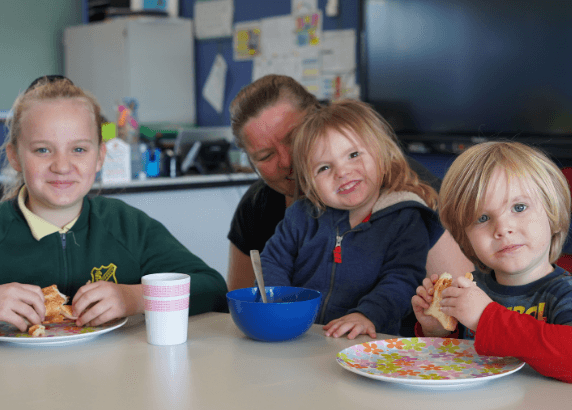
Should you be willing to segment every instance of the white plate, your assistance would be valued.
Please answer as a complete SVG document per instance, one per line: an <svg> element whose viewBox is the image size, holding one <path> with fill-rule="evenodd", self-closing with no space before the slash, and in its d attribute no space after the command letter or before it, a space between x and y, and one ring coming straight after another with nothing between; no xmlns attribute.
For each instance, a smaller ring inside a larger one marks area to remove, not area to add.
<svg viewBox="0 0 572 410"><path fill-rule="evenodd" d="M14 326L5 322L0 322L0 341L26 345L40 346L69 344L88 340L109 332L122 326L127 322L127 318L121 318L96 327L79 327L72 321L61 323L45 325L46 329L46 337L32 337L26 333L22 333Z"/></svg>
<svg viewBox="0 0 572 410"><path fill-rule="evenodd" d="M346 369L363 376L390 382L419 386L444 387L464 385L479 383L506 376L519 370L524 366L524 362L512 357L481 356L476 353L473 340L433 338L395 338L364 343L347 348L338 353L337 362Z"/></svg>

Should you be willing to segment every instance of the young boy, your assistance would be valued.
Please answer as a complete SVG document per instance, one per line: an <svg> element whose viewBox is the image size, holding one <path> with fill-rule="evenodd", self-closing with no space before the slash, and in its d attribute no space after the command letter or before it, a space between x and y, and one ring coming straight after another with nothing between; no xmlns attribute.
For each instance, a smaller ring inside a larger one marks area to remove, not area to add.
<svg viewBox="0 0 572 410"><path fill-rule="evenodd" d="M514 142L488 142L471 147L457 158L445 176L440 193L440 217L445 228L449 230L465 254L480 269L473 273L478 286L459 276L442 294L441 308L443 313L456 317L465 328L461 330L463 338L474 338L477 353L482 355L513 356L525 361L542 374L572 383L572 275L553 263L558 259L569 228L571 204L569 187L561 171L542 153L525 145ZM419 324L416 329L418 336L451 337L435 318L424 314L432 300L433 288L437 276L433 275L430 280L426 278L411 301Z"/></svg>

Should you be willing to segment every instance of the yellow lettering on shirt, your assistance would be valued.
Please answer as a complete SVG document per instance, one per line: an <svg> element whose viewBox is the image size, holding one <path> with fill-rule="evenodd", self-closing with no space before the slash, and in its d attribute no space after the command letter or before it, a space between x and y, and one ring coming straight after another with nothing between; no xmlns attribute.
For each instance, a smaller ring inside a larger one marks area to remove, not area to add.
<svg viewBox="0 0 572 410"><path fill-rule="evenodd" d="M108 281L118 283L116 277L116 272L117 266L112 263L111 264L97 268L94 267L91 272L91 282L104 281Z"/></svg>
<svg viewBox="0 0 572 410"><path fill-rule="evenodd" d="M506 309L517 312L521 314L526 314L534 317L538 320L546 321L546 317L544 315L545 303L543 302L536 305L538 306L533 306L525 310L525 306L519 306L509 307Z"/></svg>
<svg viewBox="0 0 572 410"><path fill-rule="evenodd" d="M516 307L512 307L512 309L510 309L521 314L525 313L525 309L524 306L514 306Z"/></svg>

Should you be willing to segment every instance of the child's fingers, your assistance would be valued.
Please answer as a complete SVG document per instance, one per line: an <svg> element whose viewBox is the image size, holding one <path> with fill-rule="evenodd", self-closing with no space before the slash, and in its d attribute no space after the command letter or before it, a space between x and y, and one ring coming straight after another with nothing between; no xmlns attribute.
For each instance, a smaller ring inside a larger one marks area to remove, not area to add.
<svg viewBox="0 0 572 410"><path fill-rule="evenodd" d="M365 324L367 323L350 323L353 327L347 330L350 332L347 337L350 341L354 339L361 334L365 334L375 339L377 336L373 323Z"/></svg>
<svg viewBox="0 0 572 410"><path fill-rule="evenodd" d="M98 286L98 282L91 283L89 280L86 284L79 288L79 289L74 296L72 300L72 305L75 305L77 301L83 297L86 293Z"/></svg>
<svg viewBox="0 0 572 410"><path fill-rule="evenodd" d="M426 288L422 286L419 286L416 290L416 296L417 296L423 300L424 300L426 304L430 304L432 302L433 298L432 296Z"/></svg>
<svg viewBox="0 0 572 410"><path fill-rule="evenodd" d="M432 274L429 278L432 283L434 283L438 280L439 276L440 275L434 274Z"/></svg>
<svg viewBox="0 0 572 410"><path fill-rule="evenodd" d="M352 328L348 329L350 332L347 337L350 341L354 339L361 334L363 334L367 333L367 329L363 326L358 324L354 324Z"/></svg>
<svg viewBox="0 0 572 410"><path fill-rule="evenodd" d="M109 308L102 313L97 316L93 318L90 318L89 312L91 312L91 309L85 313L86 319L84 325L94 326L98 326L116 318L117 318L117 314L116 316L113 309ZM83 318L82 319L83 322Z"/></svg>
<svg viewBox="0 0 572 410"><path fill-rule="evenodd" d="M325 335L329 337L330 336L336 332L339 327L340 327L341 323L339 320L335 320L330 322L323 328L326 332L325 331Z"/></svg>
<svg viewBox="0 0 572 410"><path fill-rule="evenodd" d="M17 314L12 314L14 315L9 315L2 319L5 321L12 324L18 328L20 332L26 332L28 328L28 325L25 320L21 316ZM34 324L40 323L40 321L38 321Z"/></svg>
<svg viewBox="0 0 572 410"><path fill-rule="evenodd" d="M328 324L324 325L322 329L325 331L329 330L333 325L334 323L334 321L329 322Z"/></svg>
<svg viewBox="0 0 572 410"><path fill-rule="evenodd" d="M35 285L24 284L20 284L21 288L26 291L26 295L27 293L31 299L32 298L42 304L44 303L44 299L45 299L42 291L40 287Z"/></svg>
<svg viewBox="0 0 572 410"><path fill-rule="evenodd" d="M109 320L113 319L113 306L105 302L107 301L100 300L88 309L84 310L79 316L75 323L79 326L82 326L88 324L92 326L96 326L104 323Z"/></svg>
<svg viewBox="0 0 572 410"><path fill-rule="evenodd" d="M16 305L19 306L19 310L17 313L27 318L31 322L35 324L39 323L44 319L45 315L45 309L44 296L39 287L33 287L40 289L40 293L38 294L35 289L25 289L25 291L18 295L18 300L23 303ZM32 318L35 320L30 320Z"/></svg>
<svg viewBox="0 0 572 410"><path fill-rule="evenodd" d="M420 296L415 294L412 298L412 306L414 310L414 311L419 312L429 308L430 304Z"/></svg>
<svg viewBox="0 0 572 410"><path fill-rule="evenodd" d="M337 338L342 336L348 332L356 326L356 324L351 322L343 322L339 324L339 325L336 329L331 332L330 333L332 337ZM358 333L359 335L359 330Z"/></svg>
<svg viewBox="0 0 572 410"><path fill-rule="evenodd" d="M460 277L456 278L456 283L453 284L456 285L461 288L466 288L477 285L474 282L464 277Z"/></svg>
<svg viewBox="0 0 572 410"><path fill-rule="evenodd" d="M422 286L426 291L428 295L433 295L434 291L434 281L431 280L433 279L425 278L422 283Z"/></svg>

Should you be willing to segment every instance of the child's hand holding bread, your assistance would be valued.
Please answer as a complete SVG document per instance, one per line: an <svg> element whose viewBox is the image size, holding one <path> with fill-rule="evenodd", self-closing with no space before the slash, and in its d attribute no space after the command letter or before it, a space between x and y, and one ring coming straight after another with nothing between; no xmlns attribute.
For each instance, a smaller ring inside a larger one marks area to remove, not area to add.
<svg viewBox="0 0 572 410"><path fill-rule="evenodd" d="M471 273L467 273L464 277L453 279L452 275L443 272L438 278L436 274L423 280L423 284L417 288L416 295L411 299L415 315L423 330L424 335L430 337L443 337L448 335L456 329L458 319L466 326L474 330L482 312L491 299L481 290L475 284ZM477 300L481 303L475 304L473 300Z"/></svg>

